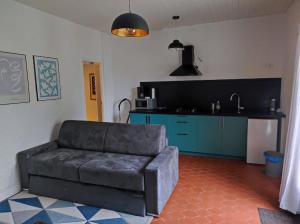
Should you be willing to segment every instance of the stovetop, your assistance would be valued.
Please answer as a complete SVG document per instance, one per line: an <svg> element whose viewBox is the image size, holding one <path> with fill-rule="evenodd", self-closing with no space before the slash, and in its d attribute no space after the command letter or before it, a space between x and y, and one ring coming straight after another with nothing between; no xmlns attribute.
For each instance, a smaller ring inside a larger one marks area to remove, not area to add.
<svg viewBox="0 0 300 224"><path fill-rule="evenodd" d="M197 113L199 110L195 107L187 107L189 108L185 107L179 107L175 109L176 113Z"/></svg>

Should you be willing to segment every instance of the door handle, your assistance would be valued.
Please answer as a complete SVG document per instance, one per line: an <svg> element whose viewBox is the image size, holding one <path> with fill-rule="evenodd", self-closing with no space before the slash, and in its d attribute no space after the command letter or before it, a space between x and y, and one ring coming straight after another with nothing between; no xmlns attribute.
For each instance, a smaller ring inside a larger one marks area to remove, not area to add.
<svg viewBox="0 0 300 224"><path fill-rule="evenodd" d="M188 122L184 121L178 121L175 123L182 124L188 124Z"/></svg>
<svg viewBox="0 0 300 224"><path fill-rule="evenodd" d="M219 119L219 128L223 129L225 125L224 120L224 116L221 116Z"/></svg>
<svg viewBox="0 0 300 224"><path fill-rule="evenodd" d="M183 133L177 133L177 135L182 136L187 136L189 134Z"/></svg>
<svg viewBox="0 0 300 224"><path fill-rule="evenodd" d="M224 117L222 117L222 128L223 130L225 126Z"/></svg>

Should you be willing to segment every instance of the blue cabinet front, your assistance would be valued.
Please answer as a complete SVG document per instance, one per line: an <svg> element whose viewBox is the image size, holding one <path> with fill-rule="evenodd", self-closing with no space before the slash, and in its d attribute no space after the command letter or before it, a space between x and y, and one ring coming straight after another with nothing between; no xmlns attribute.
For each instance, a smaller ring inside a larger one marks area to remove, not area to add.
<svg viewBox="0 0 300 224"><path fill-rule="evenodd" d="M222 124L223 133L222 134L222 154L224 155L238 157L246 157L247 139L247 133L248 119L245 117L223 117Z"/></svg>
<svg viewBox="0 0 300 224"><path fill-rule="evenodd" d="M166 128L166 132L168 138L169 131L170 129L169 124L169 120L170 120L168 115L152 114L148 115L149 117L149 124L164 125Z"/></svg>
<svg viewBox="0 0 300 224"><path fill-rule="evenodd" d="M185 152L197 152L197 116L173 115L169 115L169 129L168 133L169 141L169 145L173 145L178 147L180 151Z"/></svg>
<svg viewBox="0 0 300 224"><path fill-rule="evenodd" d="M192 115L173 115L149 114L131 113L130 116L132 124L156 124L165 125L167 133L168 143L171 146L177 146L181 152L186 152L204 154L208 154L224 156L245 157L246 153L247 135L247 118L243 117L204 116Z"/></svg>
<svg viewBox="0 0 300 224"><path fill-rule="evenodd" d="M135 113L131 113L130 116L130 123L133 124L146 124L147 122L147 114Z"/></svg>
<svg viewBox="0 0 300 224"><path fill-rule="evenodd" d="M197 120L197 125L198 129L197 136L197 152L207 154L215 154L219 155L222 154L221 148L222 140L221 117L217 116L199 116Z"/></svg>

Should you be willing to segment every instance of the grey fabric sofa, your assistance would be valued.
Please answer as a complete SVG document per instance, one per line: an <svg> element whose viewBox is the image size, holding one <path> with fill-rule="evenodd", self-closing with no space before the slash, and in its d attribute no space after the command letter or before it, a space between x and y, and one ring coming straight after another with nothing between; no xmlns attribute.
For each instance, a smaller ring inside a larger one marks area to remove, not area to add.
<svg viewBox="0 0 300 224"><path fill-rule="evenodd" d="M146 214L159 215L175 187L178 180L178 148L166 146L166 133L164 126L156 125L135 125L79 121L65 121L61 127L58 140L20 152L17 157L20 170L22 188L28 188L30 193L86 204L141 216Z"/></svg>

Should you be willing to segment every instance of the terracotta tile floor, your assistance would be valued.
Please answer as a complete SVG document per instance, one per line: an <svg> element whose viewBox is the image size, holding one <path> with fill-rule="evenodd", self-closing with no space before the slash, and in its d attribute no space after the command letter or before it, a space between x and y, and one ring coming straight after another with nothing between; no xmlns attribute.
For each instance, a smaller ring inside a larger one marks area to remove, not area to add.
<svg viewBox="0 0 300 224"><path fill-rule="evenodd" d="M278 197L280 184L280 180L264 176L262 166L248 165L244 161L229 160L213 158L186 156L180 156L180 180L174 192L159 218L155 218L151 224L241 224L260 224L257 207L274 209L278 209Z"/></svg>

